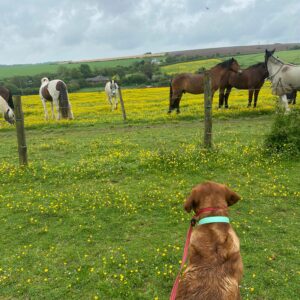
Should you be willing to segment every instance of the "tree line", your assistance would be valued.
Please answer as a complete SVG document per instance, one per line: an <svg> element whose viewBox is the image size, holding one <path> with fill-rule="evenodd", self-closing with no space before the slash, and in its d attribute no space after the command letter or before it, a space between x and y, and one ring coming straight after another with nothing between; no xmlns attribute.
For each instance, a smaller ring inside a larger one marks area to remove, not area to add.
<svg viewBox="0 0 300 300"><path fill-rule="evenodd" d="M113 78L120 84L123 86L135 86L150 85L157 86L168 85L170 78L161 72L159 65L149 60L142 60L133 63L129 66L121 66L101 68L92 68L87 64L82 64L77 67L68 67L64 65L59 66L55 73L43 72L45 73L28 76L15 76L3 79L0 81L0 85L9 88L13 94L27 95L38 94L41 83L41 78L46 77L50 79L60 79L67 83L68 89L71 92L77 91L84 88L98 87L101 88L103 84L98 83L98 84L93 83L86 80L88 78L92 78L101 75L110 79Z"/></svg>

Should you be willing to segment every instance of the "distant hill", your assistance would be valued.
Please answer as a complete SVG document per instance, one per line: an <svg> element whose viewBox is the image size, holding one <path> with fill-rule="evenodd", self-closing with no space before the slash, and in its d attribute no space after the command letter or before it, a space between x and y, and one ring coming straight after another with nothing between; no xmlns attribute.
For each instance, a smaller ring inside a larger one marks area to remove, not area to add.
<svg viewBox="0 0 300 300"><path fill-rule="evenodd" d="M276 44L255 45L247 46L243 46L225 47L177 51L154 53L148 52L140 55L136 55L101 59L102 58L95 59L72 61L51 62L47 63L33 64L7 65L0 65L0 80L6 78L10 78L14 76L24 76L29 75L33 76L38 74L45 75L57 72L59 67L63 66L67 68L78 68L82 64L87 64L92 68L102 69L103 68L109 68L119 66L128 66L137 61L140 61L145 59L152 60L163 61L167 55L170 56L184 56L198 59L215 58L233 56L238 57L239 63L241 60L243 66L249 65L251 61L247 58L242 56L246 54L257 55L260 57L251 60L255 61L261 61L265 49L271 49L276 48L276 52L280 51L296 49L300 49L300 43L278 43ZM298 56L296 59L286 61L293 63L298 63ZM170 71L170 73L178 72L177 66L175 71ZM248 61L243 63L243 59ZM209 67L209 65L205 65L204 67Z"/></svg>
<svg viewBox="0 0 300 300"><path fill-rule="evenodd" d="M276 48L276 51L293 50L300 49L300 43L276 43L274 44L253 45L245 46L238 46L224 47L216 48L198 49L192 50L172 51L167 53L168 55L173 56L197 56L210 57L227 56L231 56L246 54L251 54L260 53L265 51L265 49L272 49Z"/></svg>

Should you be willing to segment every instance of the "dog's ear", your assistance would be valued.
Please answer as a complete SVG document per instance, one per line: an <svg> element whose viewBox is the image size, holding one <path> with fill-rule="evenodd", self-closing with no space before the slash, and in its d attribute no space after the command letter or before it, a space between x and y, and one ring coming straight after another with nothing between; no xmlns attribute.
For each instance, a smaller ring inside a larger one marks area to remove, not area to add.
<svg viewBox="0 0 300 300"><path fill-rule="evenodd" d="M192 211L191 210L194 208L195 204L194 202L195 200L195 193L193 190L190 195L187 198L184 204L184 208L188 213Z"/></svg>
<svg viewBox="0 0 300 300"><path fill-rule="evenodd" d="M226 195L226 201L228 205L229 206L230 206L234 204L240 200L240 196L238 194L227 187L225 185Z"/></svg>

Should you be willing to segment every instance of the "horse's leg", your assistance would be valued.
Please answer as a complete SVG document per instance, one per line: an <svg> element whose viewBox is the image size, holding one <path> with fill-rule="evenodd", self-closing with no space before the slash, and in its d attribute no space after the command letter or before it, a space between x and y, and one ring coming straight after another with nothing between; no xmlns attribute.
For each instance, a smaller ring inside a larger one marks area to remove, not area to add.
<svg viewBox="0 0 300 300"><path fill-rule="evenodd" d="M254 96L254 108L256 108L258 97L260 90L261 89L255 89Z"/></svg>
<svg viewBox="0 0 300 300"><path fill-rule="evenodd" d="M281 100L283 105L284 105L285 109L285 113L291 112L290 111L290 109L288 105L288 102L286 94L285 94L281 96Z"/></svg>
<svg viewBox="0 0 300 300"><path fill-rule="evenodd" d="M224 97L225 88L220 88L219 91L219 107L220 109L223 105L224 103L224 99L225 95Z"/></svg>
<svg viewBox="0 0 300 300"><path fill-rule="evenodd" d="M58 99L57 98L53 98L53 101L55 105L57 113L57 118L55 119L60 120L61 118L59 107Z"/></svg>
<svg viewBox="0 0 300 300"><path fill-rule="evenodd" d="M111 96L110 95L106 95L108 96L106 97L109 104L110 104L112 110L112 105Z"/></svg>
<svg viewBox="0 0 300 300"><path fill-rule="evenodd" d="M54 110L53 101L51 101L51 109L52 115L52 119L54 119Z"/></svg>
<svg viewBox="0 0 300 300"><path fill-rule="evenodd" d="M181 97L182 99L182 93L177 97L176 102L176 106L177 110L176 108L176 113L179 114L180 112L180 108L179 108Z"/></svg>
<svg viewBox="0 0 300 300"><path fill-rule="evenodd" d="M253 95L254 90L253 89L249 89L248 92L248 107L247 105L248 108L251 107Z"/></svg>
<svg viewBox="0 0 300 300"><path fill-rule="evenodd" d="M119 91L117 91L116 96L115 105L115 109L117 109L118 105L118 100L119 96L117 95L119 95Z"/></svg>
<svg viewBox="0 0 300 300"><path fill-rule="evenodd" d="M118 99L117 100L117 95L115 95L114 98L114 109L117 109Z"/></svg>
<svg viewBox="0 0 300 300"><path fill-rule="evenodd" d="M293 96L292 105L295 105L296 103L297 91L298 90L294 91Z"/></svg>
<svg viewBox="0 0 300 300"><path fill-rule="evenodd" d="M68 118L72 120L74 119L73 112L72 111L71 104L69 101L68 105L69 103L68 112Z"/></svg>
<svg viewBox="0 0 300 300"><path fill-rule="evenodd" d="M46 105L46 103L45 99L41 99L43 105L44 111L45 120L48 120L48 113Z"/></svg>
<svg viewBox="0 0 300 300"><path fill-rule="evenodd" d="M230 107L228 105L228 101L229 97L232 87L228 87L225 94L224 98L225 104L225 108L226 108Z"/></svg>

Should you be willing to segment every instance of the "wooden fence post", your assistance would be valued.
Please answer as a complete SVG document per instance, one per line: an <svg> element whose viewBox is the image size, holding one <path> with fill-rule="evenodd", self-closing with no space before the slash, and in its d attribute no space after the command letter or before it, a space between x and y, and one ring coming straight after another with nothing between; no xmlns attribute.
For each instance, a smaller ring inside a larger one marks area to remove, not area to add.
<svg viewBox="0 0 300 300"><path fill-rule="evenodd" d="M27 150L25 134L24 125L24 117L22 109L21 96L15 96L13 97L14 107L14 111L16 123L17 137L18 145L19 161L20 165L24 166L28 164L27 155Z"/></svg>
<svg viewBox="0 0 300 300"><path fill-rule="evenodd" d="M123 120L126 121L127 118L126 115L124 103L122 96L121 88L119 85L119 95L121 106L123 116Z"/></svg>
<svg viewBox="0 0 300 300"><path fill-rule="evenodd" d="M211 84L211 80L209 72L206 71L204 74L204 115L205 113L204 120L205 124L204 125L204 145L207 149L212 147L212 97Z"/></svg>

